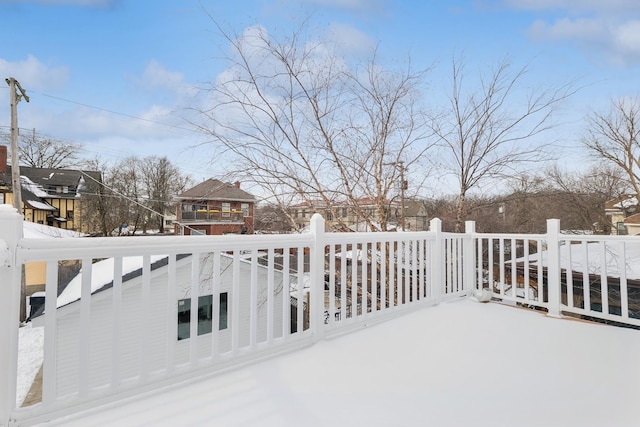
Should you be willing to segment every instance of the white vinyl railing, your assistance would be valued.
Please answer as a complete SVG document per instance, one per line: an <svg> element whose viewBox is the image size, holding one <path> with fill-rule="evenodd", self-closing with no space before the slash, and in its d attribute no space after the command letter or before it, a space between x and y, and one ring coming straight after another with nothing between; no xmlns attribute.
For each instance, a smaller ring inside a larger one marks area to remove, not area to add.
<svg viewBox="0 0 640 427"><path fill-rule="evenodd" d="M635 270L627 268L635 255L634 237L563 236L556 220L549 220L549 231L543 235L493 235L477 233L470 221L465 234L443 233L438 218L431 221L430 232L378 233L326 233L322 217L314 215L310 233L286 235L135 237L60 239L22 239L22 217L6 205L0 205L0 348L11 350L0 352L0 426L29 425L158 388L310 345L317 341L451 298L463 297L481 288L491 289L494 300L545 310L552 316L567 314L640 326L636 310ZM45 311L31 320L33 327L44 327L43 368L40 402L26 407L16 400L20 287L23 266L42 262L46 267ZM67 285L61 272L70 269L80 271ZM58 297L58 287L67 286Z"/></svg>
<svg viewBox="0 0 640 427"><path fill-rule="evenodd" d="M476 287L489 287L493 292L494 299L529 307L546 310L552 316L568 315L586 319L603 321L607 323L640 327L640 236L613 236L561 234L558 220L548 220L548 233L539 235L484 234L476 233L477 250Z"/></svg>

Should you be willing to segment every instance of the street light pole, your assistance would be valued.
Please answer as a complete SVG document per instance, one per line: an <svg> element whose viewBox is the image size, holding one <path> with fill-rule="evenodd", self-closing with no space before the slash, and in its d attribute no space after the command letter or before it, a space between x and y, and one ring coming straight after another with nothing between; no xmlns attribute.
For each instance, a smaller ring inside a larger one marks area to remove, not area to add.
<svg viewBox="0 0 640 427"><path fill-rule="evenodd" d="M408 186L405 180L405 174L404 176L405 171L404 162L402 161L398 161L400 171L401 189L401 223L402 231L405 231L405 191Z"/></svg>
<svg viewBox="0 0 640 427"><path fill-rule="evenodd" d="M384 165L389 165L399 169L400 177L400 188L401 210L401 220L400 224L403 232L405 229L405 190L408 189L408 184L405 180L405 173L406 169L404 166L404 161L399 160L397 161L388 163L384 163Z"/></svg>
<svg viewBox="0 0 640 427"><path fill-rule="evenodd" d="M11 126L11 154L12 176L12 187L14 207L21 215L23 214L22 207L21 192L18 147L18 132L19 134L17 111L17 105L23 96L28 103L30 98L28 97L18 81L14 77L5 79L10 89ZM19 89L20 94L16 93Z"/></svg>

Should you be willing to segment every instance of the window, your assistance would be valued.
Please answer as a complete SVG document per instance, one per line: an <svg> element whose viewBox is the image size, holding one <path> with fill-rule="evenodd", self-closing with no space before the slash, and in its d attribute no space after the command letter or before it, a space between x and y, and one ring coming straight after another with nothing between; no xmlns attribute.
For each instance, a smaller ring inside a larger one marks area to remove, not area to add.
<svg viewBox="0 0 640 427"><path fill-rule="evenodd" d="M205 296L200 296L198 299L198 335L208 334L212 332L212 320L213 310L212 299L212 295Z"/></svg>
<svg viewBox="0 0 640 427"><path fill-rule="evenodd" d="M198 296L197 331L197 335L204 335L212 332L213 324L213 295ZM190 338L191 306L191 299L183 299L178 301L178 309L177 320L178 326L177 339L181 340ZM227 329L228 325L228 308L227 304L228 298L228 293L224 292L219 294L219 330Z"/></svg>
<svg viewBox="0 0 640 427"><path fill-rule="evenodd" d="M72 210L67 210L66 214L66 218L69 220L73 220L74 218L74 211Z"/></svg>
<svg viewBox="0 0 640 427"><path fill-rule="evenodd" d="M249 204L247 203L243 203L241 204L241 208L243 216L244 217L248 217L249 215Z"/></svg>
<svg viewBox="0 0 640 427"><path fill-rule="evenodd" d="M219 330L227 329L228 325L228 292L223 292L225 293L220 293L219 298Z"/></svg>
<svg viewBox="0 0 640 427"><path fill-rule="evenodd" d="M190 231L190 235L195 236L206 235L206 230L192 229Z"/></svg>
<svg viewBox="0 0 640 427"><path fill-rule="evenodd" d="M230 217L231 208L230 203L222 203L222 216L225 217Z"/></svg>
<svg viewBox="0 0 640 427"><path fill-rule="evenodd" d="M177 317L178 327L177 339L180 340L185 339L190 337L190 311L191 299L178 300L178 313Z"/></svg>

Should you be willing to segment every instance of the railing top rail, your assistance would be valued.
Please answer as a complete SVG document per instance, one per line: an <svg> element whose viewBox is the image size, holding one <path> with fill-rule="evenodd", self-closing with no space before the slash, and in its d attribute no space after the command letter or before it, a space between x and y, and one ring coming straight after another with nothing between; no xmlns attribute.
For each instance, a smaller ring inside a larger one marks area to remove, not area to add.
<svg viewBox="0 0 640 427"><path fill-rule="evenodd" d="M558 238L562 241L576 241L599 242L610 242L615 241L620 242L620 241L636 243L640 243L640 236L618 235L588 235L566 234L560 234Z"/></svg>
<svg viewBox="0 0 640 427"><path fill-rule="evenodd" d="M496 239L527 239L531 240L540 239L544 239L549 235L545 234L534 234L518 233L520 234L512 233L474 233L471 235L475 238Z"/></svg>
<svg viewBox="0 0 640 427"><path fill-rule="evenodd" d="M115 254L122 256L135 256L151 254L174 254L217 251L263 249L274 249L287 247L308 246L313 242L312 234L292 234L290 235L235 235L213 236L147 236L53 239L36 239L22 238L19 243L19 258L21 262L69 259L80 259L85 257L102 258L111 257Z"/></svg>
<svg viewBox="0 0 640 427"><path fill-rule="evenodd" d="M336 232L328 232L323 234L323 240L327 243L335 244L336 243L353 243L376 242L387 242L409 240L432 239L435 235L433 232L421 231L419 232L356 232L352 233Z"/></svg>
<svg viewBox="0 0 640 427"><path fill-rule="evenodd" d="M640 236L616 235L597 235L560 233L562 234L557 234L560 241L586 241L590 242L621 241L640 243ZM474 233L471 235L475 238L508 239L527 239L531 240L540 239L546 239L548 234L504 233Z"/></svg>

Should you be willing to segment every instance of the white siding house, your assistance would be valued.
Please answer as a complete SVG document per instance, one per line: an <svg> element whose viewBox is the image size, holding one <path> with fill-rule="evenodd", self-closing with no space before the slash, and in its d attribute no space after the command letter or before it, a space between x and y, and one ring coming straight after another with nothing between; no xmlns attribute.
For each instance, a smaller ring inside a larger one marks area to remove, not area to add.
<svg viewBox="0 0 640 427"><path fill-rule="evenodd" d="M151 274L146 282L142 273L145 263L142 256L122 258L121 281L114 281L114 258L93 263L90 278L84 278L82 272L72 280L58 299L56 360L57 394L63 396L83 388L79 381L78 367L83 352L88 352L89 367L88 390L109 384L114 377L124 382L142 375L151 375L170 366L190 363L195 359L224 357L230 349L250 345L252 333L257 344L289 334L290 291L283 292L283 288L295 287L296 275L285 277L281 271L241 257L219 252L201 254L195 257L191 255L171 257L165 255L147 257L146 264ZM91 296L86 303L80 297L84 280L91 285ZM82 310L90 310L89 325L80 322ZM89 332L88 346L79 339L82 329ZM170 295L169 280L175 280L174 295ZM117 285L122 287L121 297L112 291ZM145 366L141 366L142 352L148 357ZM34 326L42 322L42 316L34 319ZM191 284L194 273L198 279L192 288ZM198 310L192 316L191 308L197 306ZM115 332L119 337L113 346ZM141 302L146 300L150 301L145 307ZM232 347L233 339L238 345ZM149 298L142 297L146 292Z"/></svg>

